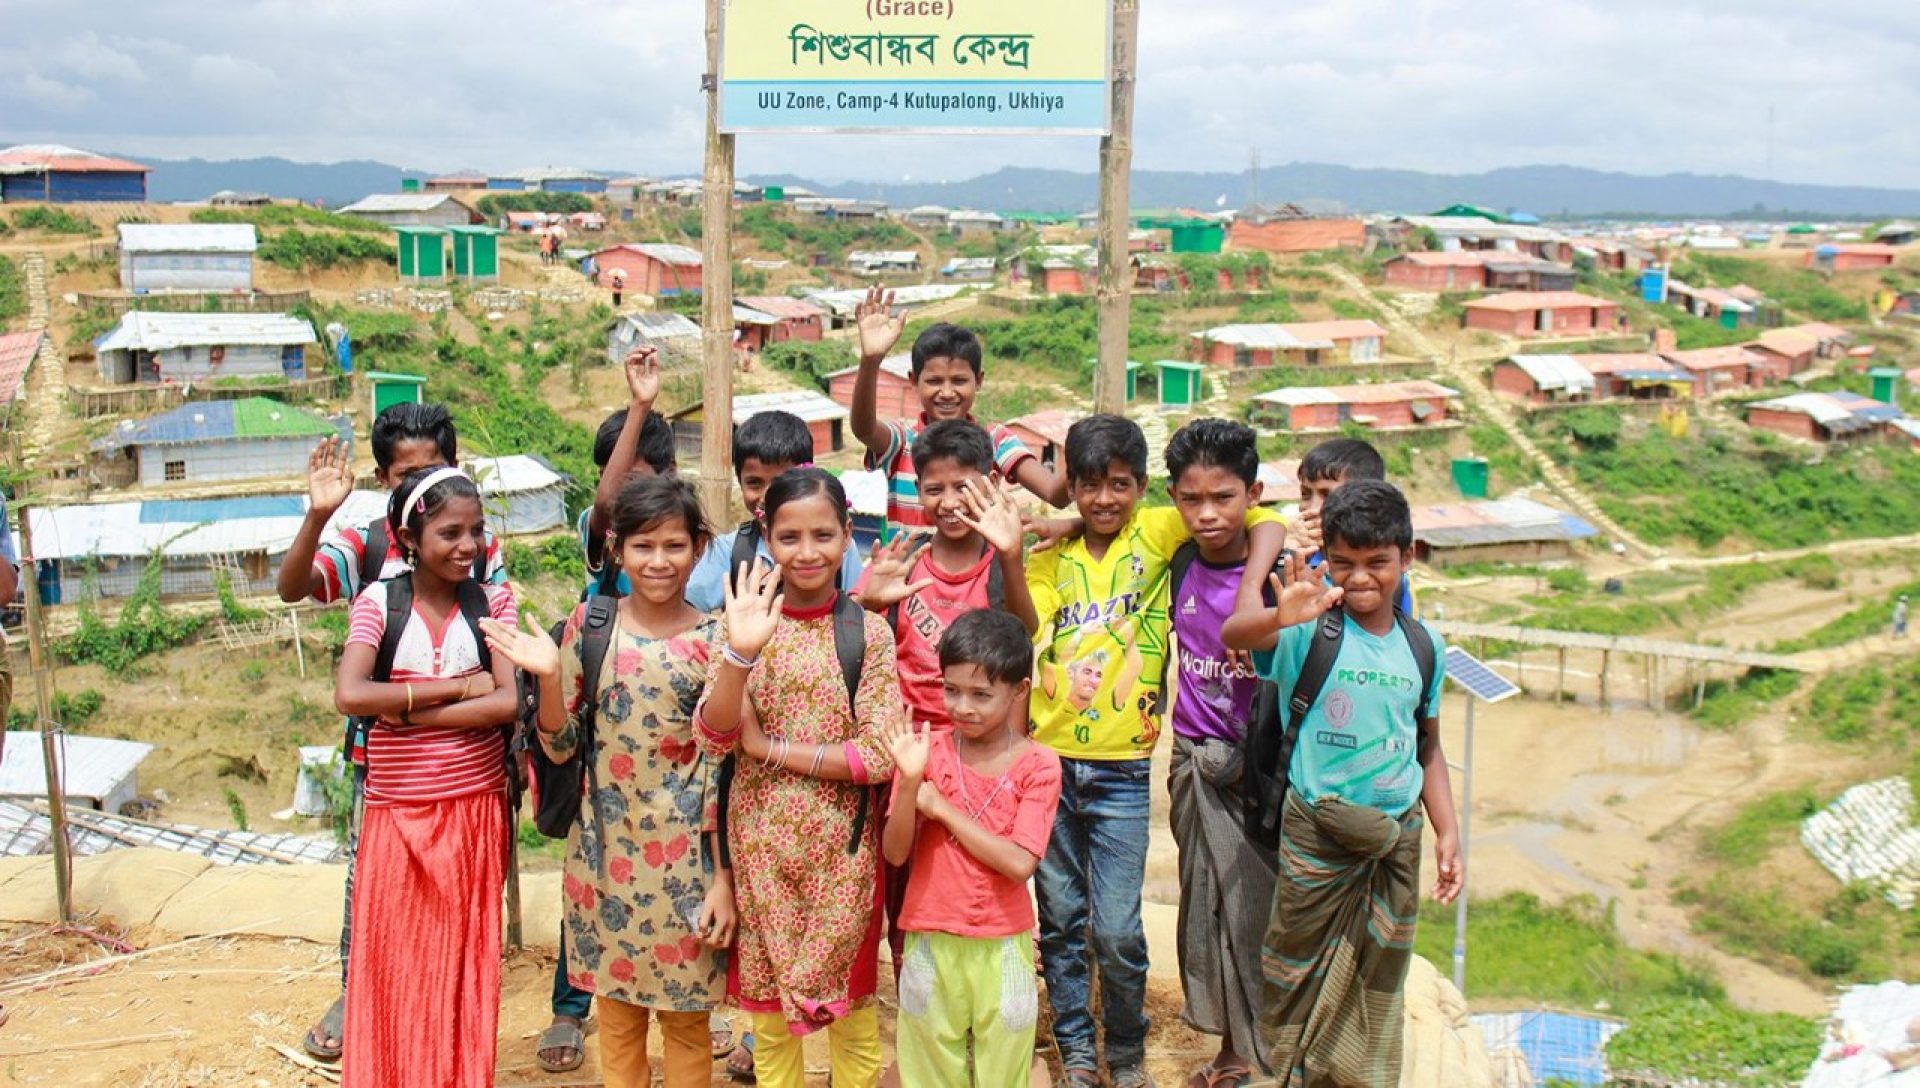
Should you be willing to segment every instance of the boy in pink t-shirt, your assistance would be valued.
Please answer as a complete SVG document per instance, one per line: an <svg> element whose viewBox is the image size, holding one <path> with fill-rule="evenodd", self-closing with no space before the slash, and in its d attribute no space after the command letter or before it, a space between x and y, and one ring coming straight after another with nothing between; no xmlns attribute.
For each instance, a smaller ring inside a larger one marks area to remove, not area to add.
<svg viewBox="0 0 1920 1088"><path fill-rule="evenodd" d="M1009 612L1024 625L1028 639L1039 624L1024 576L1021 517L1004 482L990 480L995 464L992 440L979 426L963 419L934 423L917 435L911 451L922 505L933 523L931 536L910 537L904 533L875 550L873 561L854 594L866 609L886 615L895 636L902 693L913 720L943 730L948 727L939 650L944 633L962 615L981 608Z"/></svg>
<svg viewBox="0 0 1920 1088"><path fill-rule="evenodd" d="M1020 622L1005 612L979 610L954 619L940 645L944 697L951 728L941 732L902 722L887 737L896 763L893 797L883 835L883 852L889 864L913 863L900 922L908 935L900 979L896 1046L900 1084L967 1084L970 1040L974 1084L984 1088L1012 1088L1028 1084L1038 1008L1032 935L1037 919L1026 885L1048 845L1061 787L1060 757L1025 737L1025 708L1032 669L1032 647Z"/></svg>

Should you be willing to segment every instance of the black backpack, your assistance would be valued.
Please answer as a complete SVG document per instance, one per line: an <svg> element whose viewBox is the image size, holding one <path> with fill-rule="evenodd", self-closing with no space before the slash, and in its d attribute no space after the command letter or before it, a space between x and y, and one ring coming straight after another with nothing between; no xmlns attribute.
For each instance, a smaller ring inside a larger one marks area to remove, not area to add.
<svg viewBox="0 0 1920 1088"><path fill-rule="evenodd" d="M395 655L413 609L414 596L411 571L386 580L386 615L382 634L370 679L380 682L390 682ZM491 613L483 583L469 578L456 585L456 603L475 640L481 671L491 674L492 654L479 623ZM515 725L501 726L505 737L509 808L517 810L519 793L526 785L514 755ZM353 719L362 737L373 724L371 717Z"/></svg>
<svg viewBox="0 0 1920 1088"><path fill-rule="evenodd" d="M1344 610L1337 608L1321 616L1300 673L1284 705L1276 683L1264 679L1259 682L1241 744L1242 769L1243 821L1249 837L1268 850L1278 850L1282 807L1290 784L1291 763L1301 725L1320 695L1336 663L1344 636L1346 624ZM1432 716L1429 698L1437 668L1435 646L1425 627L1396 608L1394 617L1418 665L1421 681L1416 723Z"/></svg>
<svg viewBox="0 0 1920 1088"><path fill-rule="evenodd" d="M594 746L600 679L617 621L618 595L612 567L607 567L592 592L585 597L585 615L577 648L582 666L583 687L575 756L563 764L552 761L535 734L541 701L537 679L518 671L520 717L515 749L524 752L534 792L534 820L537 830L546 837L565 840L577 820L590 813L598 841L605 843L597 807L584 808L598 788ZM556 622L549 633L556 643L561 642L566 620Z"/></svg>
<svg viewBox="0 0 1920 1088"><path fill-rule="evenodd" d="M996 611L1006 611L1005 575L996 554L989 566L988 583L989 609ZM886 613L889 627L898 639L901 608L902 602L896 602L889 606Z"/></svg>
<svg viewBox="0 0 1920 1088"><path fill-rule="evenodd" d="M833 612L833 631L835 648L850 706L857 715L856 698L862 675L866 645L864 629L865 611L853 597L843 592L836 597ZM723 866L731 868L731 856L727 833L731 789L738 754L726 757L721 763L717 777L719 824L718 832L720 860ZM876 787L860 789L858 811L847 850L848 854L856 854L861 843Z"/></svg>

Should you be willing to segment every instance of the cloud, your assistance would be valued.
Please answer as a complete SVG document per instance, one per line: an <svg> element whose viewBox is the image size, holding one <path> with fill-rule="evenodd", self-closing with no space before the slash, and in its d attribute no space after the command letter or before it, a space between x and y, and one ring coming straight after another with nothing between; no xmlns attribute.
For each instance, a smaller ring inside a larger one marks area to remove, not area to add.
<svg viewBox="0 0 1920 1088"><path fill-rule="evenodd" d="M1920 175L1920 130L1899 120L1920 115L1920 5L1868 0L1742 0L1355 0L1297 6L1260 0L1147 0L1143 3L1134 158L1140 168L1242 170L1255 150L1266 164L1304 161L1456 172L1547 162L1642 173L1739 173L1793 181L1910 187ZM700 5L689 0L626 2L471 0L456 10L416 0L159 5L122 0L7 0L9 29L0 51L0 138L49 139L135 155L214 158L266 154L308 159L375 158L422 170L567 164L665 174L697 171L703 148L704 107L697 85L705 64ZM820 178L957 178L1009 164L1091 170L1097 141L1083 137L742 137L738 165L743 173L794 173Z"/></svg>

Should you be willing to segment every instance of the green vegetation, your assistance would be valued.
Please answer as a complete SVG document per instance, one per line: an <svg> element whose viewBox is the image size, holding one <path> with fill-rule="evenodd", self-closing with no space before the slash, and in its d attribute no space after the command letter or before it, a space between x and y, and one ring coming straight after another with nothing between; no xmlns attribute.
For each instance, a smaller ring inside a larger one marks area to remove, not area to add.
<svg viewBox="0 0 1920 1088"><path fill-rule="evenodd" d="M491 219L508 212L541 212L567 215L592 211L594 207L592 200L583 194L562 192L495 193L477 200L476 210Z"/></svg>
<svg viewBox="0 0 1920 1088"><path fill-rule="evenodd" d="M53 698L52 713L54 720L70 731L79 731L98 714L104 704L104 695L94 688L85 688L73 693L56 691ZM6 713L6 728L10 730L38 731L39 727L33 702L18 697Z"/></svg>
<svg viewBox="0 0 1920 1088"><path fill-rule="evenodd" d="M1812 270L1785 267L1757 260L1693 251L1675 263L1673 274L1687 283L1729 287L1744 283L1755 288L1796 316L1817 321L1865 321L1868 316L1866 304L1848 297L1835 290L1828 280Z"/></svg>
<svg viewBox="0 0 1920 1088"><path fill-rule="evenodd" d="M1675 584L1657 574L1635 576L1627 583L1632 600L1596 593L1580 570L1570 569L1548 572L1546 582L1555 595L1522 598L1538 610L1520 622L1524 626L1612 635L1638 635L1666 625L1686 627L1738 606L1752 591L1771 582L1792 578L1814 587L1831 588L1838 583L1838 565L1830 557L1816 556L1788 561L1709 568L1701 580ZM1647 598L1688 583L1696 587L1678 601L1655 601ZM1655 577L1654 590L1640 589L1640 580Z"/></svg>
<svg viewBox="0 0 1920 1088"><path fill-rule="evenodd" d="M1793 694L1798 689L1801 677L1797 672L1754 668L1733 681L1711 680L1706 683L1703 700L1692 713L1693 718L1707 728L1724 730L1738 727L1766 707Z"/></svg>
<svg viewBox="0 0 1920 1088"><path fill-rule="evenodd" d="M585 560L578 541L572 534L547 538L533 544L510 541L505 544L504 561L510 580L516 583L526 583L543 576L549 576L573 586L585 584L586 576Z"/></svg>
<svg viewBox="0 0 1920 1088"><path fill-rule="evenodd" d="M1603 1003L1618 1014L1634 1015L1652 1003L1676 999L1724 1000L1723 990L1708 969L1673 956L1632 950L1618 931L1612 908L1603 908L1589 896L1550 906L1529 893L1513 892L1496 899L1473 899L1468 914L1467 990L1478 1000L1497 999L1588 1009ZM1453 908L1425 902L1414 950L1437 965L1450 962L1453 937Z"/></svg>
<svg viewBox="0 0 1920 1088"><path fill-rule="evenodd" d="M39 230L47 233L91 236L97 233L97 229L90 220L62 209L41 205L31 205L15 213L13 219L14 225L22 230Z"/></svg>
<svg viewBox="0 0 1920 1088"><path fill-rule="evenodd" d="M1545 423L1543 446L1568 465L1609 515L1646 540L1662 545L1684 538L1709 549L1732 537L1765 547L1799 547L1839 538L1900 535L1920 523L1920 459L1903 450L1881 446L1829 451L1820 459L1809 459L1804 452L1702 427L1701 433L1679 438L1642 420L1628 420L1619 436L1596 435L1585 443L1563 417Z"/></svg>
<svg viewBox="0 0 1920 1088"><path fill-rule="evenodd" d="M376 261L391 265L397 262L395 247L383 239L364 235L333 233L310 233L297 229L290 229L271 236L258 247L257 256L262 260L296 271L314 271L361 261Z"/></svg>
<svg viewBox="0 0 1920 1088"><path fill-rule="evenodd" d="M112 314L104 307L96 305L76 313L69 327L68 349L72 351L89 344L116 326L120 319Z"/></svg>
<svg viewBox="0 0 1920 1088"><path fill-rule="evenodd" d="M237 830L244 832L249 830L248 814L243 800L233 788L225 788L223 792L224 801Z"/></svg>
<svg viewBox="0 0 1920 1088"><path fill-rule="evenodd" d="M918 238L898 223L888 220L856 224L814 216L801 216L767 203L747 207L739 214L737 222L740 231L752 237L758 247L765 251L805 257L817 253L828 254L838 261L851 249L906 249L918 246ZM985 255L1000 255L996 251Z"/></svg>
<svg viewBox="0 0 1920 1088"><path fill-rule="evenodd" d="M1850 742L1867 738L1879 721L1881 710L1890 692L1888 675L1879 666L1862 666L1852 670L1831 673L1821 678L1809 697L1808 716L1825 739L1838 742Z"/></svg>
<svg viewBox="0 0 1920 1088"><path fill-rule="evenodd" d="M0 329L4 329L11 321L22 316L27 312L24 279L18 266L5 256L0 256Z"/></svg>
<svg viewBox="0 0 1920 1088"><path fill-rule="evenodd" d="M1661 1083L1682 1083L1766 1088L1799 1082L1819 1052L1824 1032L1820 1022L1787 1014L1750 1013L1720 1002L1684 998L1651 1004L1608 1044L1606 1055L1617 1084L1622 1073L1649 1074Z"/></svg>
<svg viewBox="0 0 1920 1088"><path fill-rule="evenodd" d="M1483 422L1470 425L1466 431L1472 453L1488 461L1496 495L1537 480L1537 468L1497 423Z"/></svg>
<svg viewBox="0 0 1920 1088"><path fill-rule="evenodd" d="M1730 822L1706 835L1703 844L1706 854L1721 863L1748 869L1758 864L1778 845L1790 838L1802 821L1816 813L1823 803L1811 790L1802 788L1777 792L1748 803Z"/></svg>
<svg viewBox="0 0 1920 1088"><path fill-rule="evenodd" d="M142 658L181 646L205 625L205 618L171 614L163 608L160 599L160 585L164 568L161 554L157 552L148 559L133 593L126 599L117 618L111 625L101 618L91 592L83 594L77 630L55 644L56 652L68 662L97 664L115 677L134 675Z"/></svg>
<svg viewBox="0 0 1920 1088"><path fill-rule="evenodd" d="M1797 882L1787 887L1756 880L1752 871L1729 867L1681 890L1677 900L1693 909L1695 929L1729 952L1792 969L1810 977L1847 982L1863 982L1902 974L1920 951L1920 937L1905 914L1887 905L1876 889L1860 884L1837 887L1829 893Z"/></svg>
<svg viewBox="0 0 1920 1088"><path fill-rule="evenodd" d="M789 340L769 344L762 351L762 361L769 366L807 378L824 389L826 375L856 364L847 343L838 341L807 341Z"/></svg>
<svg viewBox="0 0 1920 1088"><path fill-rule="evenodd" d="M1880 593L1875 599L1858 607L1803 636L1778 643L1773 648L1775 652L1790 653L1838 646L1890 631L1894 601L1902 594L1920 601L1920 581L1914 581Z"/></svg>
<svg viewBox="0 0 1920 1088"><path fill-rule="evenodd" d="M299 205L272 204L251 208L201 208L191 212L190 219L193 223L210 224L250 223L258 227L312 227L383 235L391 233L391 226L373 220Z"/></svg>

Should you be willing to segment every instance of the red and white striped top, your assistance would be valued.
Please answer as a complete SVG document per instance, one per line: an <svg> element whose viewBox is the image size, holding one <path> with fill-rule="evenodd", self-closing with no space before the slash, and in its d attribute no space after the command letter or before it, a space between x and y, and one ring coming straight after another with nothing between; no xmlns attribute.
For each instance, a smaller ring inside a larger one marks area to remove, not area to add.
<svg viewBox="0 0 1920 1088"><path fill-rule="evenodd" d="M505 787L505 741L501 730L406 727L382 718L369 733L365 803L370 806L421 804ZM431 627L416 605L397 644L390 680L395 683L460 678L481 671L476 635L455 607L441 624ZM351 605L348 645L366 645L377 650L385 629L388 582L370 585ZM485 586L491 616L506 624L517 624L517 604L508 586Z"/></svg>

